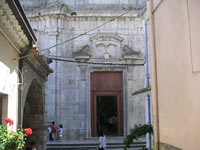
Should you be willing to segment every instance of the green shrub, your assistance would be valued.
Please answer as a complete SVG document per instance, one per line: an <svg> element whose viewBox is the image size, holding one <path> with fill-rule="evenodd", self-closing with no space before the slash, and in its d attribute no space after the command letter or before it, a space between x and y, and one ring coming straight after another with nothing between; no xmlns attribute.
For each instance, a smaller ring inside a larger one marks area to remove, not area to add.
<svg viewBox="0 0 200 150"><path fill-rule="evenodd" d="M135 125L135 127L130 130L130 134L124 139L124 147L125 145L124 149L127 150L127 148L129 148L131 143L133 143L133 141L138 139L139 138L144 136L148 133L153 134L153 129L152 125L146 124L142 125Z"/></svg>

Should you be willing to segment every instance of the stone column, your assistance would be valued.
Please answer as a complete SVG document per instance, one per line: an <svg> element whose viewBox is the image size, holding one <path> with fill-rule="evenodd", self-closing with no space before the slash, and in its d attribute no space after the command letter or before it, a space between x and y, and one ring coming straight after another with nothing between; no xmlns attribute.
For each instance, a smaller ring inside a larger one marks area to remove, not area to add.
<svg viewBox="0 0 200 150"><path fill-rule="evenodd" d="M81 127L80 132L81 138L85 138L88 137L89 129L89 127L88 116L90 120L90 116L92 115L88 114L88 110L90 110L90 104L89 106L87 102L88 102L89 98L87 94L88 90L87 86L87 82L86 78L87 80L86 73L87 65L83 64L81 64L79 65L80 71L80 91L79 95L81 98L80 104L84 106L81 107L84 107L82 111L83 113L84 111L84 125Z"/></svg>
<svg viewBox="0 0 200 150"><path fill-rule="evenodd" d="M36 136L37 140L36 139L33 141L36 141L37 149L40 150L46 150L46 144L47 130L47 125L43 124L39 124L37 125L33 125L32 129L33 129L36 135L41 135L37 137Z"/></svg>
<svg viewBox="0 0 200 150"><path fill-rule="evenodd" d="M47 112L48 116L47 117L49 121L55 121L57 122L58 115L58 111L59 111L57 107L58 107L58 99L57 90L58 90L57 86L58 82L57 75L57 65L58 67L57 61L54 60L50 65L50 69L51 68L53 69L53 73L49 75L47 83L47 88L48 86L47 93ZM53 46L57 44L57 39L58 33L55 28L54 30L49 30L48 37L48 47L49 47ZM57 47L52 47L54 48L49 49L49 55L52 55L57 56Z"/></svg>

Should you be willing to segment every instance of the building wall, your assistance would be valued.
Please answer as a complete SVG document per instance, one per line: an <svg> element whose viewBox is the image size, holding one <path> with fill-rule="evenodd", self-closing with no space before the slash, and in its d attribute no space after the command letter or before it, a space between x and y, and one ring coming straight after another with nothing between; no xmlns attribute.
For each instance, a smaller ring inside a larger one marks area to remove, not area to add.
<svg viewBox="0 0 200 150"><path fill-rule="evenodd" d="M49 67L54 69L54 73L49 76L47 84L47 118L49 122L54 121L58 124L62 123L64 127L64 139L83 139L91 136L91 115L90 82L90 75L91 71L123 71L123 79L124 121L124 136L128 133L130 128L134 127L135 124L145 123L145 101L143 96L132 96L133 92L144 87L144 69L143 65L139 66L118 66L82 64L72 63L54 60ZM136 17L138 11L131 11L126 17L122 17L98 29L76 39L43 52L45 56L62 58L70 60L75 60L75 53L79 52L87 44L91 53L91 62L101 62L143 64L144 62L144 41L143 20ZM38 38L38 45L40 50L54 45L72 38L98 26L114 17L124 13L124 11L76 11L78 16L70 16L66 9L55 8L53 9L40 9L28 12L27 13L33 28ZM130 58L124 59L122 55L123 53L123 46L127 45L132 51L139 52L139 54L134 56L139 58L138 59ZM107 49L111 56L109 60L104 60L105 44L109 47Z"/></svg>
<svg viewBox="0 0 200 150"><path fill-rule="evenodd" d="M18 53L16 51L13 47L3 35L1 31L0 33L0 71L1 69L0 78L0 95L3 96L3 103L5 104L3 107L4 115L2 119L2 124L5 125L6 125L5 120L4 122L5 117L7 117L11 118L14 122L14 130L15 130L17 126L18 115L18 109L17 111L18 105L18 71L17 69L18 65L18 61L11 59L18 57ZM7 111L7 115L6 113Z"/></svg>
<svg viewBox="0 0 200 150"><path fill-rule="evenodd" d="M159 105L159 123L160 143L161 141L160 149L173 149L196 150L200 148L199 141L200 136L198 132L200 124L200 119L197 115L200 113L199 106L199 102L200 92L199 94L200 76L199 72L200 66L200 62L199 60L200 52L198 48L198 37L200 33L199 27L200 23L198 19L198 14L200 7L200 1L196 0L189 0L181 1L177 0L169 1L164 1L154 0L154 9L160 1L161 3L154 13L155 25L155 38L157 58L156 56L157 64L158 100Z"/></svg>

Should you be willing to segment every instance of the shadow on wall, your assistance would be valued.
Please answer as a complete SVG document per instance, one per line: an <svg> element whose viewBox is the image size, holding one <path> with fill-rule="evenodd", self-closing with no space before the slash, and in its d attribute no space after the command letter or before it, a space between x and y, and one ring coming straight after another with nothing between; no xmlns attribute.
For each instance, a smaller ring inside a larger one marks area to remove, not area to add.
<svg viewBox="0 0 200 150"><path fill-rule="evenodd" d="M23 128L32 128L33 132L33 134L27 138L26 144L26 148L28 146L30 146L31 142L34 141L38 147L43 147L44 142L45 144L44 138L45 140L45 134L43 129L44 125L44 110L42 89L39 83L34 79L31 84L29 88L26 100L24 109L23 122Z"/></svg>

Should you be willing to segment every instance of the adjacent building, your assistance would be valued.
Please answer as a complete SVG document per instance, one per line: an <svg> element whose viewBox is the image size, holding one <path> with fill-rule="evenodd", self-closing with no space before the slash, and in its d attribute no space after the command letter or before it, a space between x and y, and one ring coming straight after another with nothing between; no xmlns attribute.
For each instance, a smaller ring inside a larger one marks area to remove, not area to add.
<svg viewBox="0 0 200 150"><path fill-rule="evenodd" d="M150 32L149 37L150 41L152 58L151 64L152 70L152 94L154 118L154 128L155 150L181 150L179 149L188 150L196 150L200 148L199 143L200 136L199 132L200 120L198 116L200 111L199 106L199 100L200 94L199 90L200 80L200 62L199 39L200 30L199 29L200 23L198 19L198 16L200 8L200 1L196 0L187 0L183 1L177 0L170 1L164 0L150 0L149 3L148 12Z"/></svg>
<svg viewBox="0 0 200 150"><path fill-rule="evenodd" d="M8 117L14 121L14 131L18 128L33 128L33 133L27 140L27 144L30 144L30 141L34 140L38 145L38 149L45 149L46 132L45 119L45 87L45 83L47 79L48 74L52 72L52 71L45 62L42 57L38 55L38 50L33 46L37 40L28 21L22 8L18 0L0 0L0 73L0 124L6 126L4 119Z"/></svg>

